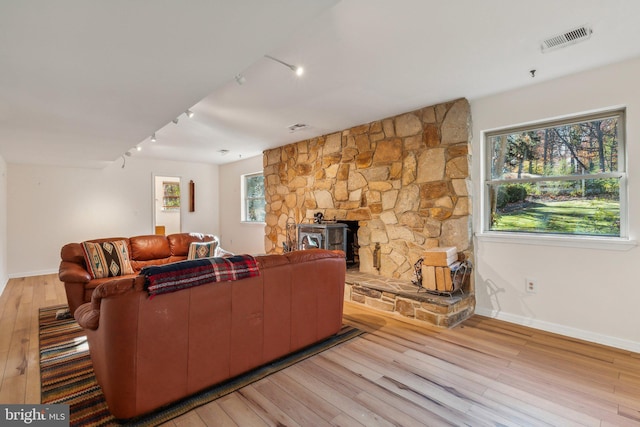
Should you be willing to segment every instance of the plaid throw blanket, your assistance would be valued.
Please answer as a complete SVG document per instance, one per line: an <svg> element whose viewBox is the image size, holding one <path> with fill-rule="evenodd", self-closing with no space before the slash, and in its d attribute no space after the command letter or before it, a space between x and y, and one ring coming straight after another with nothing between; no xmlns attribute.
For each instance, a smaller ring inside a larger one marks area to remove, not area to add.
<svg viewBox="0 0 640 427"><path fill-rule="evenodd" d="M255 258L249 255L238 255L227 258L206 258L184 261L158 266L149 266L142 269L141 274L145 276L145 287L151 297L213 282L233 281L260 275Z"/></svg>

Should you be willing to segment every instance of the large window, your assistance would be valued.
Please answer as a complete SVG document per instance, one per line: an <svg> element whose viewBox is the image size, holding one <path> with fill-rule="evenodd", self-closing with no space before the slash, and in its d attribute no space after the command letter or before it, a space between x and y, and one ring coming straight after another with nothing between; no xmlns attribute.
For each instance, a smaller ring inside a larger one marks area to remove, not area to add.
<svg viewBox="0 0 640 427"><path fill-rule="evenodd" d="M249 222L265 222L265 196L264 177L262 173L243 175L243 211L242 220Z"/></svg>
<svg viewBox="0 0 640 427"><path fill-rule="evenodd" d="M606 113L524 127L503 130L487 134L485 147L487 156L484 191L485 201L485 230L505 232L521 232L545 234L576 235L625 237L626 233L626 217L624 213L624 202L626 198L626 182L624 152L624 111L616 111Z"/></svg>

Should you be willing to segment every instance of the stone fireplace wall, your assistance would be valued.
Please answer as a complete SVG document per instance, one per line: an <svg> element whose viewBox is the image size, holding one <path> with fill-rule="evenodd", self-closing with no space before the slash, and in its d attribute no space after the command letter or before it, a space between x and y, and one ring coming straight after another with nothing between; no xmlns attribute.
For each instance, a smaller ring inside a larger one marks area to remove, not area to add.
<svg viewBox="0 0 640 427"><path fill-rule="evenodd" d="M322 212L325 219L358 220L360 271L409 280L414 277L413 264L421 257L424 250L435 246L454 246L472 260L470 180L469 172L470 108L465 98L354 127L340 132L298 142L263 152L266 202L265 249L267 253L281 253L286 241L286 222L313 222L313 213ZM380 269L374 268L373 254L376 243L380 245Z"/></svg>

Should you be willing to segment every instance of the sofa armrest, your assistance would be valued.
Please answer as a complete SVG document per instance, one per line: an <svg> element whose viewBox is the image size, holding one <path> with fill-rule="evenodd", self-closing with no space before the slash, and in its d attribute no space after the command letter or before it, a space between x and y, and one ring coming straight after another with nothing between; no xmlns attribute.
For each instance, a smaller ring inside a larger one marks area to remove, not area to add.
<svg viewBox="0 0 640 427"><path fill-rule="evenodd" d="M79 325L85 329L89 329L93 330L97 329L99 325L100 309L101 302L103 298L124 294L135 290L139 290L141 286L138 279L140 276L132 277L117 279L102 283L95 288L92 295L91 302L81 305L74 314L74 316Z"/></svg>
<svg viewBox="0 0 640 427"><path fill-rule="evenodd" d="M91 303L85 303L77 308L74 314L74 318L83 329L97 330L99 323L99 317L100 313L99 309L94 309Z"/></svg>
<svg viewBox="0 0 640 427"><path fill-rule="evenodd" d="M62 282L69 283L87 283L92 279L88 271L80 265L74 262L68 261L62 261L59 268L59 278Z"/></svg>

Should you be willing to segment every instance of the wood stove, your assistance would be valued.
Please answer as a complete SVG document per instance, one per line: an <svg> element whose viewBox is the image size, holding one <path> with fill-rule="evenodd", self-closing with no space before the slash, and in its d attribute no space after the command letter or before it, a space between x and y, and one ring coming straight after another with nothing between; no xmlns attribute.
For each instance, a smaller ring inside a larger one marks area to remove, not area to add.
<svg viewBox="0 0 640 427"><path fill-rule="evenodd" d="M341 250L347 252L347 224L330 222L332 223L322 222L324 223L302 224L298 224L298 249L302 250L307 249L318 248L332 250Z"/></svg>

